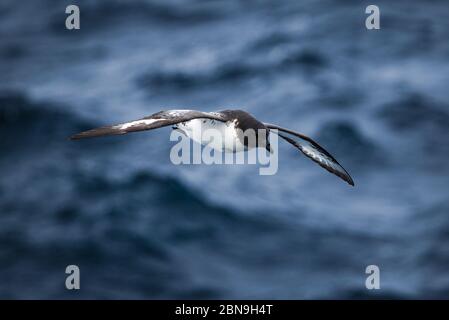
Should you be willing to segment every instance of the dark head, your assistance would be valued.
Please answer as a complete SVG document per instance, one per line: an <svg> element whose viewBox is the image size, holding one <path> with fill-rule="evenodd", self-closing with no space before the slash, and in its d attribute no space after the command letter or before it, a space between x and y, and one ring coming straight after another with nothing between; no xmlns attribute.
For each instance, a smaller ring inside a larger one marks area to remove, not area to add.
<svg viewBox="0 0 449 320"><path fill-rule="evenodd" d="M259 147L264 148L271 153L273 152L270 145L269 140L269 129L267 129L263 123L259 121L250 114L242 110L227 110L219 112L226 114L230 121L235 121L235 125L237 129L240 129L243 133L239 138L248 149L251 149L255 147ZM255 133L255 145L251 142L249 138L249 134L244 134L251 131ZM263 138L261 137L259 142L259 134L264 134Z"/></svg>

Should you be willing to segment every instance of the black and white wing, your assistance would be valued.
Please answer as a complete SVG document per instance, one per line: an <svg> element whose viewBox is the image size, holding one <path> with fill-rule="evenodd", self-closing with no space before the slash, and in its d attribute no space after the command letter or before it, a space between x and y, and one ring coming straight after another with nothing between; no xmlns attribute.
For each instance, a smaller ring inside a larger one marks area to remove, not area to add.
<svg viewBox="0 0 449 320"><path fill-rule="evenodd" d="M325 169L341 178L342 179L352 186L354 186L353 180L346 170L342 167L334 157L316 142L306 135L274 125L265 123L264 125L269 129L277 129L279 136L296 147L305 155Z"/></svg>
<svg viewBox="0 0 449 320"><path fill-rule="evenodd" d="M106 136L128 134L126 133L155 129L180 123L199 118L210 119L226 122L227 120L225 116L219 113L211 112L204 112L192 110L168 110L166 111L161 111L147 117L141 119L114 125L101 127L82 132L71 136L70 139L75 140L87 138Z"/></svg>

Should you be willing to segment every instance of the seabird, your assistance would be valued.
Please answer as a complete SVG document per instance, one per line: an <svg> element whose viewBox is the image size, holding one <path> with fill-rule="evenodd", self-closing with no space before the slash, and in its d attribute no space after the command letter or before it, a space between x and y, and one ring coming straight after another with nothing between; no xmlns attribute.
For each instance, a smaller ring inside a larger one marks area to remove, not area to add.
<svg viewBox="0 0 449 320"><path fill-rule="evenodd" d="M219 146L211 146L226 152L244 151L257 147L263 147L271 152L269 137L270 130L274 130L279 136L297 148L306 156L328 171L334 174L342 179L352 186L354 186L353 180L348 173L338 162L334 157L316 142L309 137L301 133L272 124L260 122L247 112L240 110L226 110L215 112L204 112L193 110L169 110L167 111L161 111L141 119L115 125L101 127L79 133L69 137L73 140L96 137L127 134L127 133L162 128L160 127L172 126L173 129L178 130L197 142L204 144L204 141L198 140L198 135L194 134L198 130L205 130L212 128L219 130L224 138L224 143ZM253 129L257 135L260 129L264 129L266 133L262 139L257 139L257 141L262 140L261 145L249 145L247 140L241 133L248 129Z"/></svg>

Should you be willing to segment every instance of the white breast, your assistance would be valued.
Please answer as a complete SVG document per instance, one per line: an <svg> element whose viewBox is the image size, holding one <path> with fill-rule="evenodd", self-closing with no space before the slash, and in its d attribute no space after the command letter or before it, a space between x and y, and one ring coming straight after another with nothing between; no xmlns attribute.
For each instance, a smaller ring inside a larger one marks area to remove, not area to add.
<svg viewBox="0 0 449 320"><path fill-rule="evenodd" d="M225 123L217 120L207 119L194 119L187 122L180 123L176 126L187 135L191 139L198 143L208 146L216 150L227 152L233 152L244 151L245 147L238 138L235 128L235 122L227 122Z"/></svg>

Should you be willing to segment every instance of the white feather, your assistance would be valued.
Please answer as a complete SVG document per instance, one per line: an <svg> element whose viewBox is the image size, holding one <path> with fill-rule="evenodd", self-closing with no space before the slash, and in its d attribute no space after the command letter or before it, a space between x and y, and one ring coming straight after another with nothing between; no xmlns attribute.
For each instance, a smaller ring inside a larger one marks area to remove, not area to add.
<svg viewBox="0 0 449 320"><path fill-rule="evenodd" d="M140 125L149 125L157 121L160 121L165 119L140 119L142 120L138 120L125 123L114 126L119 129L125 130L133 126Z"/></svg>
<svg viewBox="0 0 449 320"><path fill-rule="evenodd" d="M179 124L176 126L191 139L199 144L206 145L216 150L227 152L233 152L244 151L245 147L237 137L237 132L235 129L235 122L224 122L207 119L195 119ZM207 131L211 132L211 130L217 130L212 134L215 138L218 134L220 139L208 139Z"/></svg>

